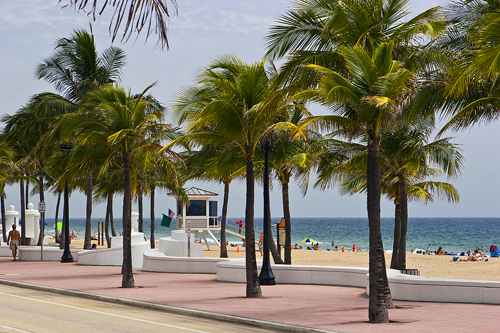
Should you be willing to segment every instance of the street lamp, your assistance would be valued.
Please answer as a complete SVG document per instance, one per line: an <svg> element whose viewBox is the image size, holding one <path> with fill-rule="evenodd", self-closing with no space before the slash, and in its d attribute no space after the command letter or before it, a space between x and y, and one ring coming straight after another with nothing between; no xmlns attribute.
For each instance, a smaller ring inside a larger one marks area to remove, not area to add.
<svg viewBox="0 0 500 333"><path fill-rule="evenodd" d="M259 276L259 281L260 285L275 285L276 283L275 278L270 265L269 248L269 231L268 225L270 225L271 215L270 209L269 186L269 152L272 151L273 146L272 137L269 135L262 138L261 143L261 148L265 155L265 164L263 185L264 191L264 220L263 231L264 235L263 254L263 261L260 275Z"/></svg>
<svg viewBox="0 0 500 333"><path fill-rule="evenodd" d="M61 259L61 263L72 262L74 261L70 251L70 245L69 247L70 242L69 227L69 191L68 180L66 180L65 183L64 195L63 214L63 221L65 237L64 251ZM67 151L71 150L71 145L64 144L61 148L62 151ZM57 229L57 222L56 227Z"/></svg>

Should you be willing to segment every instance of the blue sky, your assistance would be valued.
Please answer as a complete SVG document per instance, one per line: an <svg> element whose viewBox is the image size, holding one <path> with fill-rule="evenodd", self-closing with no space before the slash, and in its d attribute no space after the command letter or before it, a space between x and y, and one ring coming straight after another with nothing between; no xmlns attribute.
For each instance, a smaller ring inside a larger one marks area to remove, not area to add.
<svg viewBox="0 0 500 333"><path fill-rule="evenodd" d="M171 21L169 35L171 51L155 50L156 36L151 36L149 41L144 44L144 34L124 45L118 40L113 44L124 49L128 55L127 65L124 69L122 85L138 93L152 83L158 81L151 93L168 107L175 95L184 87L192 83L196 73L210 62L213 57L223 52L233 53L249 63L261 60L264 54L263 37L276 18L285 13L290 4L289 0L254 0L250 1L222 0L178 0L179 14ZM34 79L34 68L43 58L52 55L57 38L69 37L73 29L89 28L89 20L84 13L78 13L70 8L61 8L57 0L0 0L0 114L14 114L33 94L45 91L55 91L48 83ZM460 203L454 205L441 201L426 205L410 204L410 216L421 217L500 217L500 208L496 196L500 181L497 176L500 163L497 143L500 138L500 124L496 122L459 133L447 133L455 137L454 141L461 144L466 161L464 170L460 178L452 181L461 194ZM364 195L340 196L335 188L324 192L310 188L304 199L293 184L290 190L292 217L366 217L366 199ZM243 217L245 208L245 184L235 182L230 189L229 216ZM108 29L109 20L107 16L92 24L99 51L111 45ZM74 194L71 200L71 217L82 217L86 214L83 195ZM174 200L163 193L157 193L156 216L175 207ZM281 217L282 211L280 187L276 183L272 191L271 202L273 217ZM446 2L441 0L433 1L411 1L410 7L414 14ZM219 184L197 182L187 184L220 193L218 201L222 202L223 187ZM7 188L7 205L13 204L19 209L19 186ZM262 216L262 188L258 185L256 189L256 216ZM382 216L392 216L394 204L382 198ZM55 196L47 194L47 216L53 216L55 207ZM104 217L105 206L95 204L93 217ZM115 198L115 216L121 216L121 198ZM149 201L145 199L145 215L149 215ZM325 113L320 107L312 107L314 113ZM39 197L35 196L29 200L36 205Z"/></svg>

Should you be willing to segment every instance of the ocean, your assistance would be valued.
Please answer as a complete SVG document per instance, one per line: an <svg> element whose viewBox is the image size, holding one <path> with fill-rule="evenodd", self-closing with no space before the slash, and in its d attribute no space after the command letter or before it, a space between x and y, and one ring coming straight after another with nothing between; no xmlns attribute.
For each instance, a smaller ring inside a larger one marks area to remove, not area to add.
<svg viewBox="0 0 500 333"><path fill-rule="evenodd" d="M440 246L448 252L455 253L471 251L478 247L488 251L492 244L500 244L500 218L408 218L407 251L419 249L426 249L430 246L432 250L437 250ZM367 251L369 244L368 218L292 218L292 245L297 244L305 248L309 245L302 242L305 238L310 238L319 243L319 247L324 250L331 249L332 240L341 250L342 246L352 250L353 243L362 250ZM394 218L381 218L381 230L385 250L392 250L393 242ZM74 230L79 239L84 237L85 223L85 218L70 218L70 230ZM175 227L175 218L170 228L160 226L161 219L157 218L155 228L155 239L168 236ZM149 240L150 234L150 218L144 218L144 233ZM263 218L255 218L256 238L262 228ZM231 243L241 245L242 241L238 238L227 234L227 240ZM115 217L115 229L118 234L122 231L121 219ZM93 218L92 223L92 233L97 233L97 226L98 218ZM278 223L281 217L272 219L273 226ZM47 226L47 236L54 226ZM276 227L272 230L276 239ZM239 217L230 220L244 220ZM212 239L207 236L208 241L214 243Z"/></svg>

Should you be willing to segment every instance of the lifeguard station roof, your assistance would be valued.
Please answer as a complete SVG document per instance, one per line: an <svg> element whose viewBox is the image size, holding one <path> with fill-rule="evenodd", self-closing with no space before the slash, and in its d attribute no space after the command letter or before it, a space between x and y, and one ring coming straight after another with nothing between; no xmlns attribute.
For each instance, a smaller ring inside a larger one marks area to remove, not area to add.
<svg viewBox="0 0 500 333"><path fill-rule="evenodd" d="M205 190L195 187L191 187L187 189L186 188L185 192L188 197L192 196L195 197L201 197L205 196L210 197L214 197L218 196L218 194L210 191ZM166 195L175 197L178 195L176 194L171 192Z"/></svg>

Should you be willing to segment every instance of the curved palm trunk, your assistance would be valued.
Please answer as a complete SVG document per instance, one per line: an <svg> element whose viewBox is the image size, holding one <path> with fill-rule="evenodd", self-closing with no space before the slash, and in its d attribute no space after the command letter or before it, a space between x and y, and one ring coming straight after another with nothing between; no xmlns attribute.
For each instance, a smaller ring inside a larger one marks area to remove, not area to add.
<svg viewBox="0 0 500 333"><path fill-rule="evenodd" d="M130 164L129 157L126 155L123 162L124 176L124 188L123 211L123 253L122 276L122 288L134 288L135 286L133 275L132 264L131 241L131 192L130 169Z"/></svg>
<svg viewBox="0 0 500 333"><path fill-rule="evenodd" d="M55 219L55 239L56 243L60 243L60 236L58 226L57 228L59 213L60 203L62 191L59 185L57 188L58 195L56 204Z"/></svg>
<svg viewBox="0 0 500 333"><path fill-rule="evenodd" d="M395 222L394 235L393 250L390 268L393 269L398 269L399 265L398 261L399 255L399 244L401 233L401 211L400 196L397 196L397 197L394 202L395 202Z"/></svg>
<svg viewBox="0 0 500 333"><path fill-rule="evenodd" d="M0 204L2 223L2 227L3 241L5 242L7 241L6 226L5 204L5 193L3 193L0 197Z"/></svg>
<svg viewBox="0 0 500 333"><path fill-rule="evenodd" d="M155 187L157 187L153 185L152 187L151 185L150 205L150 214L151 226L150 245L151 249L155 249L155 239L154 235L155 231L155 210L154 212L155 204Z"/></svg>
<svg viewBox="0 0 500 333"><path fill-rule="evenodd" d="M268 225L267 224L268 235L269 249L273 258L274 263L277 264L284 264L283 260L282 260L279 252L278 252L276 244L273 237L272 226L270 214L269 212Z"/></svg>
<svg viewBox="0 0 500 333"><path fill-rule="evenodd" d="M111 238L109 234L110 214L110 212L112 208L112 194L108 194L107 197L106 215L105 220L105 231L107 246L109 249L111 246Z"/></svg>
<svg viewBox="0 0 500 333"><path fill-rule="evenodd" d="M25 229L26 231L25 224L25 211L26 207L25 202L25 192L24 194L25 188L24 181L22 178L20 181L20 188L21 208L21 228L22 226L21 235L21 245L26 245L26 236Z"/></svg>
<svg viewBox="0 0 500 333"><path fill-rule="evenodd" d="M41 213L40 214L40 228L37 246L41 246L43 242L43 240L45 233L45 212ZM44 202L44 194L43 175L43 171L41 170L40 169L38 177L39 195L40 202ZM56 224L56 228L57 230L57 226Z"/></svg>
<svg viewBox="0 0 500 333"><path fill-rule="evenodd" d="M387 282L384 253L380 227L380 201L381 197L380 180L379 153L380 140L372 132L369 139L368 148L367 179L367 207L370 233L369 238L369 250L369 322L374 323L389 323L389 317L385 298L386 296L385 283Z"/></svg>
<svg viewBox="0 0 500 333"><path fill-rule="evenodd" d="M246 161L246 203L245 218L246 258L246 297L251 298L258 298L262 297L262 293L258 279L256 258L255 245L254 222L254 181L253 158L247 156Z"/></svg>
<svg viewBox="0 0 500 333"><path fill-rule="evenodd" d="M92 205L92 172L88 172L86 176L86 225L85 234L84 249L86 249L90 250L91 248L91 227Z"/></svg>
<svg viewBox="0 0 500 333"><path fill-rule="evenodd" d="M138 226L139 232L143 232L143 196L142 189L138 195L138 211L139 215L138 220Z"/></svg>
<svg viewBox="0 0 500 333"><path fill-rule="evenodd" d="M399 179L400 186L401 204L401 229L399 245L398 269L406 269L406 240L408 217L408 212L407 183L407 179L402 175Z"/></svg>
<svg viewBox="0 0 500 333"><path fill-rule="evenodd" d="M113 209L113 205L114 195L113 194L108 197L108 204L110 208L109 210L109 214L111 230L111 235L114 237L116 237L116 232L114 226L114 220Z"/></svg>
<svg viewBox="0 0 500 333"><path fill-rule="evenodd" d="M289 195L289 186L288 182L282 184L282 191L283 207L285 223L285 230L286 236L285 234L284 256L284 263L290 265L291 263L291 220L290 216Z"/></svg>
<svg viewBox="0 0 500 333"><path fill-rule="evenodd" d="M228 258L226 243L226 228L227 210L228 206L229 190L230 181L224 181L224 194L222 211L221 230L221 241L220 254L220 258Z"/></svg>

